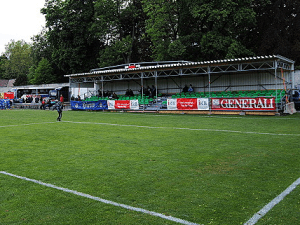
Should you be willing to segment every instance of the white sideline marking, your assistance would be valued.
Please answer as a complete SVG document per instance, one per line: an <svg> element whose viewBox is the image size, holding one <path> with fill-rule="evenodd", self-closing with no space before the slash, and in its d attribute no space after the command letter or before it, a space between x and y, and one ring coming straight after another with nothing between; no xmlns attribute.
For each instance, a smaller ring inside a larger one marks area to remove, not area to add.
<svg viewBox="0 0 300 225"><path fill-rule="evenodd" d="M36 123L24 124L14 125L10 125L0 126L0 128L15 127L21 126L38 125L47 124L60 123L62 122L67 123L84 124L103 125L113 126L128 127L146 128L149 129L167 129L182 130L197 131L201 131L220 132L231 133L250 134L264 135L279 136L295 136L300 137L300 134L288 134L264 133L247 131L241 131L227 130L209 129L189 128L168 127L155 127L147 126L135 125L117 124L103 123L83 122L65 121L61 121L59 122L52 122Z"/></svg>
<svg viewBox="0 0 300 225"><path fill-rule="evenodd" d="M122 204L108 200L103 199L87 194L73 190L56 186L51 184L28 178L12 174L4 171L0 171L0 173L6 175L17 178L35 183L41 185L59 190L73 194L83 197L91 199L97 201L115 206L124 208L130 210L147 214L171 221L187 225L199 225L201 224L194 223L184 220L170 216L167 216L160 213L158 213L140 208L134 207L128 205Z"/></svg>
<svg viewBox="0 0 300 225"><path fill-rule="evenodd" d="M300 134L284 134L266 133L242 131L227 130L209 129L188 128L169 127L155 127L147 126L133 125L117 124L101 123L83 122L64 121L61 122L70 123L86 124L103 125L115 126L126 127L135 127L139 128L158 129L168 129L183 130L198 131L202 131L221 132L233 133L248 134L269 135L276 136L300 136Z"/></svg>
<svg viewBox="0 0 300 225"><path fill-rule="evenodd" d="M6 125L0 126L0 128L14 127L23 126L37 125L48 124L57 123L55 122L44 122L42 123L36 123L24 124L10 125Z"/></svg>
<svg viewBox="0 0 300 225"><path fill-rule="evenodd" d="M257 223L259 219L263 217L266 214L277 204L281 201L297 187L300 183L300 178L297 180L284 191L279 195L275 198L269 203L266 205L259 211L249 220L243 225L253 225Z"/></svg>

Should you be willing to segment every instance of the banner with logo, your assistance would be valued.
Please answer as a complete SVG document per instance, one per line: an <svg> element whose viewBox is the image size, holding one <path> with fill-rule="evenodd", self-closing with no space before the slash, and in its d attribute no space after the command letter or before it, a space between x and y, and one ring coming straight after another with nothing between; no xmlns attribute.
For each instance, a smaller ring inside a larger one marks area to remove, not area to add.
<svg viewBox="0 0 300 225"><path fill-rule="evenodd" d="M167 109L170 110L177 110L177 99L167 99Z"/></svg>
<svg viewBox="0 0 300 225"><path fill-rule="evenodd" d="M106 110L108 109L107 102L106 100L100 100L98 101L71 101L71 109L74 110L91 110L95 111L100 110Z"/></svg>
<svg viewBox="0 0 300 225"><path fill-rule="evenodd" d="M139 109L139 105L138 100L109 100L107 101L108 107L108 109L112 110L115 109L128 109L137 110Z"/></svg>
<svg viewBox="0 0 300 225"><path fill-rule="evenodd" d="M212 106L212 110L233 110L242 111L240 110L247 111L262 111L260 110L267 111L275 111L276 109L275 97L268 98L262 97L258 97L256 98L212 98L211 100Z"/></svg>
<svg viewBox="0 0 300 225"><path fill-rule="evenodd" d="M179 98L175 99L168 99L167 104L167 109L170 110L209 110L209 103L208 98Z"/></svg>

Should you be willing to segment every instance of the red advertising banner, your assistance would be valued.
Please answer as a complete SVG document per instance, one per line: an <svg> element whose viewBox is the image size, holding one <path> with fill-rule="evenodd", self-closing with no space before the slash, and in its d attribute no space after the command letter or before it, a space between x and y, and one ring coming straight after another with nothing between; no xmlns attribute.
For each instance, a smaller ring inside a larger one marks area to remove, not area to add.
<svg viewBox="0 0 300 225"><path fill-rule="evenodd" d="M177 109L180 110L198 110L197 99L198 98L178 98L177 101Z"/></svg>
<svg viewBox="0 0 300 225"><path fill-rule="evenodd" d="M211 100L212 106L212 110L233 110L242 111L240 110L247 111L262 111L260 110L267 111L275 111L276 109L275 97L269 98L262 97L258 97L256 98L212 98Z"/></svg>
<svg viewBox="0 0 300 225"><path fill-rule="evenodd" d="M115 109L130 109L130 100L115 100L115 106L114 104Z"/></svg>
<svg viewBox="0 0 300 225"><path fill-rule="evenodd" d="M4 99L14 99L14 92L5 92L4 95Z"/></svg>

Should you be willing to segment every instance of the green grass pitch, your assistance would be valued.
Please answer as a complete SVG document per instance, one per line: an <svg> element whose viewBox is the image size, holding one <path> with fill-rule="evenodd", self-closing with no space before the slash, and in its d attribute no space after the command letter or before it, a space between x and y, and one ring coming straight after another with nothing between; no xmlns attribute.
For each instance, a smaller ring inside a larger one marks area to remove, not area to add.
<svg viewBox="0 0 300 225"><path fill-rule="evenodd" d="M245 224L250 218L300 177L300 114L276 117L246 116L163 115L159 114L115 113L101 112L63 111L62 122L56 122L57 111L23 110L1 110L0 115L0 170L20 176L66 188L122 204L155 212L198 224ZM6 175L0 173L0 224L135 224L179 224L162 218L111 205ZM266 224L300 224L300 185L256 223L259 225Z"/></svg>

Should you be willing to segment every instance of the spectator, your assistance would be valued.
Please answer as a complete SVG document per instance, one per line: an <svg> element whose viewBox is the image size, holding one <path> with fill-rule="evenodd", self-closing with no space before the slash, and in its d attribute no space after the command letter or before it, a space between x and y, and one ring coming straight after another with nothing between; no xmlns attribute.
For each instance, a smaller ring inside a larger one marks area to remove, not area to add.
<svg viewBox="0 0 300 225"><path fill-rule="evenodd" d="M193 92L194 90L192 86L192 85L191 83L189 89L188 87L188 92Z"/></svg>
<svg viewBox="0 0 300 225"><path fill-rule="evenodd" d="M98 97L102 97L102 92L99 88L98 91Z"/></svg>
<svg viewBox="0 0 300 225"><path fill-rule="evenodd" d="M47 101L46 106L45 104L45 108L48 107L49 107L49 111L52 105L50 97Z"/></svg>
<svg viewBox="0 0 300 225"><path fill-rule="evenodd" d="M118 99L118 97L114 91L112 97L114 99Z"/></svg>
<svg viewBox="0 0 300 225"><path fill-rule="evenodd" d="M150 87L148 85L147 87L144 91L145 96L150 96Z"/></svg>
<svg viewBox="0 0 300 225"><path fill-rule="evenodd" d="M188 92L188 88L189 89L187 85L185 85L182 91L183 92L185 93Z"/></svg>
<svg viewBox="0 0 300 225"><path fill-rule="evenodd" d="M152 85L151 90L151 94L152 96L150 97L154 97L156 94L156 89L154 85Z"/></svg>
<svg viewBox="0 0 300 225"><path fill-rule="evenodd" d="M130 88L129 92L129 96L134 96L134 94L132 90Z"/></svg>
<svg viewBox="0 0 300 225"><path fill-rule="evenodd" d="M60 96L60 101L63 105L64 101L64 98L61 94Z"/></svg>
<svg viewBox="0 0 300 225"><path fill-rule="evenodd" d="M104 92L104 97L109 97L110 96L110 92L107 90L108 91Z"/></svg>
<svg viewBox="0 0 300 225"><path fill-rule="evenodd" d="M45 100L43 98L42 100L41 104L42 103L40 107L40 109L41 109L45 110L46 106Z"/></svg>

